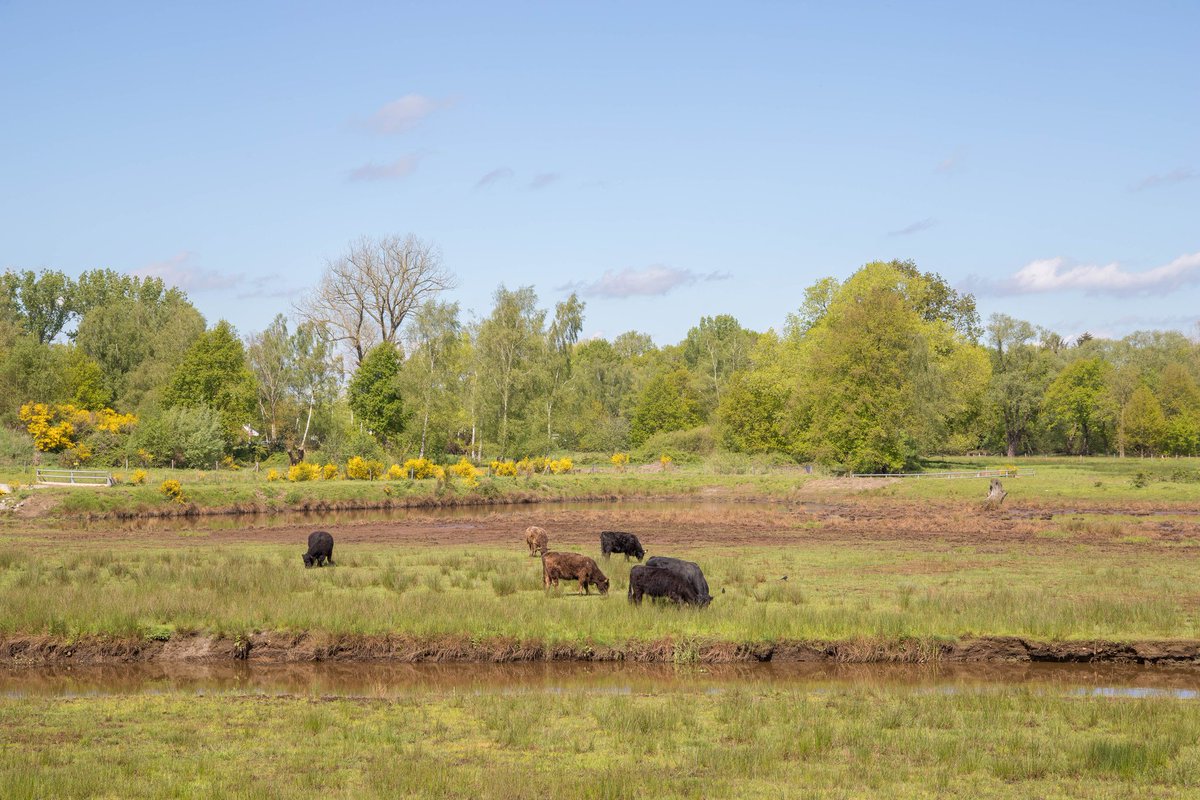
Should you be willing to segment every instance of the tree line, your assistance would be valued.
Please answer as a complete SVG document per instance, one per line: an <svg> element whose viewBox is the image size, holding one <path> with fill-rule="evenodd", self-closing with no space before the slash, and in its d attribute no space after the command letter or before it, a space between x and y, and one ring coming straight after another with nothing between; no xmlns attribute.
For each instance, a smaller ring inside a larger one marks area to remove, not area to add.
<svg viewBox="0 0 1200 800"><path fill-rule="evenodd" d="M34 434L38 449L67 463L209 466L223 459L248 461L287 451L295 462L317 449L327 461L351 456L487 460L572 451L683 456L729 451L858 471L895 471L913 467L932 453L1200 455L1200 344L1177 331L1139 332L1118 340L1083 335L1074 341L1004 314L980 321L973 298L909 261L870 262L843 280L823 278L808 288L780 330L753 331L728 314L701 318L678 344L658 346L643 332L582 341L586 306L574 293L548 309L531 287L497 288L488 315L469 320L447 297L455 282L434 248L411 236L358 241L331 263L309 295L260 331L241 337L225 320L209 326L184 293L160 280L95 269L72 279L57 271L9 271L0 276L0 413L6 426Z"/></svg>

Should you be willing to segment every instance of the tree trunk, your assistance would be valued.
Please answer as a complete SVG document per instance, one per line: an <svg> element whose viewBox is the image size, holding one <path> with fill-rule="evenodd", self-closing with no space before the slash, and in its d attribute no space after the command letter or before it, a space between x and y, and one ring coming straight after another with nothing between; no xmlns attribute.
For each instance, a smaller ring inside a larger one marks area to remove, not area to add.
<svg viewBox="0 0 1200 800"><path fill-rule="evenodd" d="M990 489L986 501L987 508L998 508L1006 497L1007 493L1003 488L1000 480L996 478L992 478L990 485Z"/></svg>

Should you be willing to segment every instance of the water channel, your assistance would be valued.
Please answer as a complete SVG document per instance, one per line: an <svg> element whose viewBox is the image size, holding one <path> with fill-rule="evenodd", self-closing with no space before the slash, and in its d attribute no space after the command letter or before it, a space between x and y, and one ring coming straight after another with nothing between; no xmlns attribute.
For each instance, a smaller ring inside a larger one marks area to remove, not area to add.
<svg viewBox="0 0 1200 800"><path fill-rule="evenodd" d="M0 696L91 696L176 693L383 697L432 692L519 693L597 692L610 694L715 693L737 689L817 691L902 689L946 693L1020 688L1063 695L1200 699L1200 669L1184 668L1070 664L987 664L918 666L882 664L850 665L819 663L757 664L685 666L617 663L403 664L388 662L329 662L259 665L237 662L54 667L0 670Z"/></svg>

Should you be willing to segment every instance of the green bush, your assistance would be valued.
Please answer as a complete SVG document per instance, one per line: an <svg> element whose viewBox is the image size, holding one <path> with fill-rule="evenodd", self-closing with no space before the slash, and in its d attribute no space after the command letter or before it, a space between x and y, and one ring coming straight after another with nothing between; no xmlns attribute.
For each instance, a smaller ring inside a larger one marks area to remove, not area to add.
<svg viewBox="0 0 1200 800"><path fill-rule="evenodd" d="M675 464L695 463L716 452L716 440L711 426L701 426L686 430L662 432L654 435L630 454L632 463L645 463L658 462L662 455L668 455Z"/></svg>

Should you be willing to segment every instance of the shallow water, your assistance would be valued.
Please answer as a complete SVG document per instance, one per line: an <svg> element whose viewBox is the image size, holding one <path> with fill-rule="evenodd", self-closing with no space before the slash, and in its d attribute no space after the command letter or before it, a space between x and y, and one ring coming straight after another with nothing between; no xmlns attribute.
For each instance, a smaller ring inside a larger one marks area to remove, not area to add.
<svg viewBox="0 0 1200 800"><path fill-rule="evenodd" d="M409 664L378 662L255 665L241 662L28 668L0 671L0 696L78 696L183 693L189 694L234 693L241 694L382 697L434 692L528 693L587 692L619 694L716 693L738 689L815 691L904 689L935 692L985 691L1017 688L1068 695L1118 697L1164 697L1191 700L1200 699L1200 669L1077 664L899 665L778 664L766 663L694 666L648 665L621 663Z"/></svg>
<svg viewBox="0 0 1200 800"><path fill-rule="evenodd" d="M707 512L717 513L746 507L746 501L716 500L696 501L680 500L615 500L611 501L581 501L458 506L441 508L433 507L323 511L290 511L270 513L204 515L180 517L149 517L120 520L104 518L83 522L84 529L108 530L112 529L150 531L216 531L296 525L318 527L334 527L348 524L378 522L401 522L411 520L478 520L492 517L534 513L553 514L575 512L591 512L604 510L702 513ZM782 510L790 506L774 506Z"/></svg>

